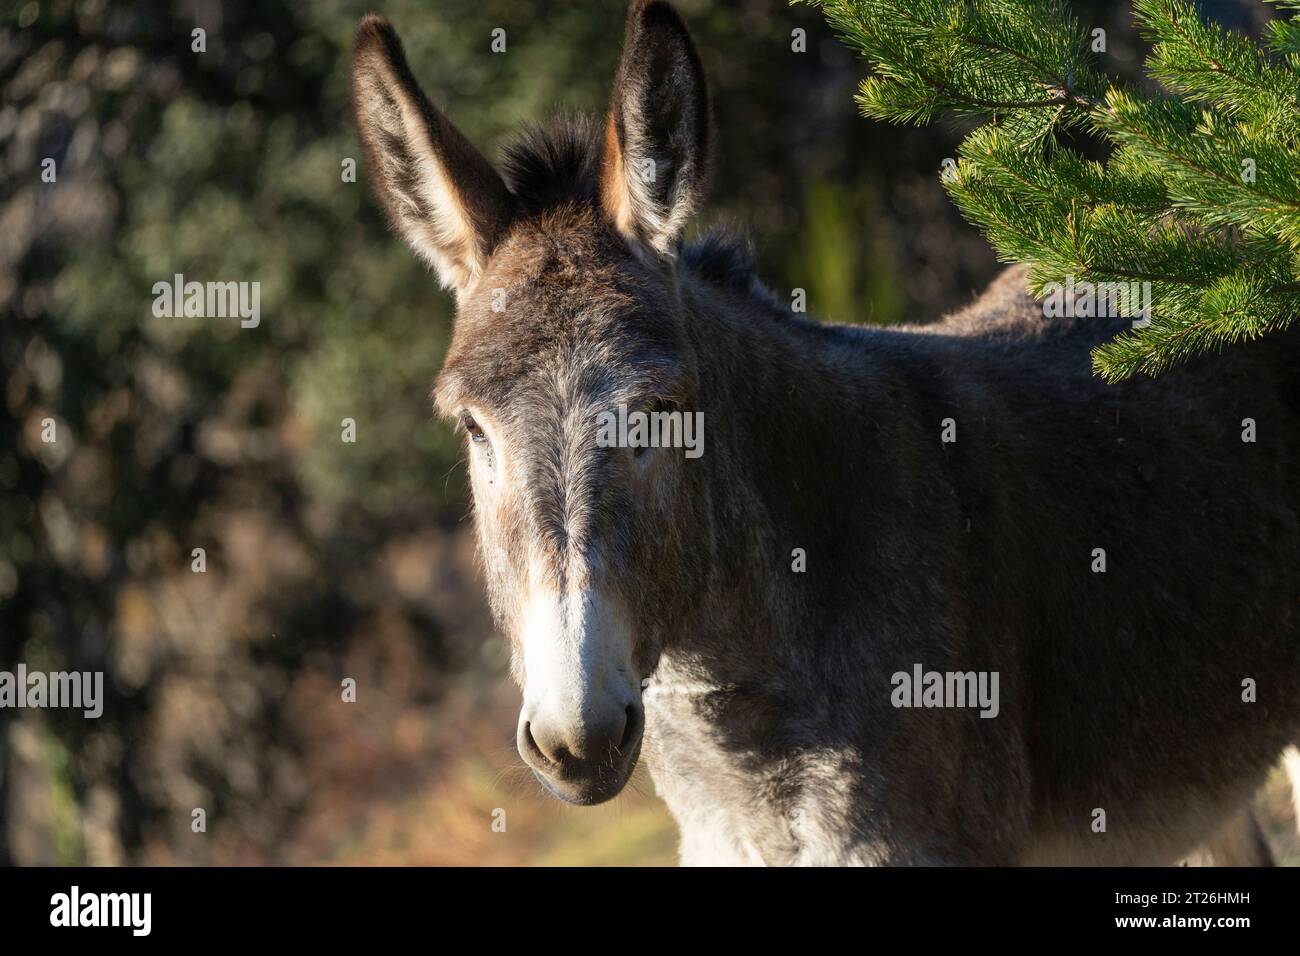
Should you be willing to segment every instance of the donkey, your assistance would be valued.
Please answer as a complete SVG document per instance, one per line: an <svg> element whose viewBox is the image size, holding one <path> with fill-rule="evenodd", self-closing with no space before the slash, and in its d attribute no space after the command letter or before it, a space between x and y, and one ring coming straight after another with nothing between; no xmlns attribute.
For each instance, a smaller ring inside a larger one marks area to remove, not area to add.
<svg viewBox="0 0 1300 956"><path fill-rule="evenodd" d="M1118 319L1046 318L1012 268L967 308L937 323L888 329L824 325L793 314L758 282L745 244L714 233L687 243L681 235L703 198L714 143L703 69L683 22L666 2L632 2L607 117L531 129L505 151L499 173L420 91L392 26L373 14L358 25L353 64L354 111L375 189L393 225L457 298L453 338L432 394L438 412L465 430L478 541L493 612L513 644L512 673L524 692L516 745L548 791L573 804L595 804L619 794L642 753L680 829L683 864L1171 864L1241 823L1254 836L1247 802L1286 747L1300 738L1300 337L1282 333L1160 377L1107 386L1090 373L1089 350L1124 327ZM670 417L698 413L707 425L703 453L601 442L599 421L616 408Z"/></svg>

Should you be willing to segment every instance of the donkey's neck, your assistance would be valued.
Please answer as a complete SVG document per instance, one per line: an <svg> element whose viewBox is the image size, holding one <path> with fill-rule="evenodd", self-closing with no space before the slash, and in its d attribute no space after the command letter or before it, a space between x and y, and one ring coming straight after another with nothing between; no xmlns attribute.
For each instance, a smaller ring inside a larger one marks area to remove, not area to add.
<svg viewBox="0 0 1300 956"><path fill-rule="evenodd" d="M901 642L941 641L944 630L967 611L950 605L963 554L979 561L967 518L971 483L960 478L970 463L940 440L944 419L957 413L956 392L967 375L979 376L980 350L968 346L963 353L972 368L959 370L945 352L953 347L948 336L816 324L747 297L688 282L683 294L700 369L700 401L706 422L704 454L686 466L701 469L698 491L704 500L689 532L696 540L698 577L685 576L655 678L663 687L730 688L760 712L797 720L802 709L820 707L827 690L878 672L902 652ZM933 647L908 645L914 661L936 656Z"/></svg>
<svg viewBox="0 0 1300 956"><path fill-rule="evenodd" d="M791 809L774 792L796 799L795 781L850 778L869 788L866 777L834 761L866 759L875 743L856 737L870 709L888 707L887 665L898 650L899 634L941 634L918 617L917 608L942 610L943 596L926 592L938 576L907 573L942 554L959 516L951 510L937 429L944 399L926 387L927 337L819 326L754 300L688 284L683 295L700 368L699 400L706 422L704 455L688 463L701 502L693 519L698 580L687 574L647 697L647 754L659 789L683 828L683 859L793 860L811 837L791 830ZM863 633L867 620L882 633Z"/></svg>
<svg viewBox="0 0 1300 956"><path fill-rule="evenodd" d="M902 364L895 353L900 336L820 325L800 319L763 302L688 282L684 292L690 329L700 361L700 397L707 434L703 457L687 465L703 469L711 549L704 599L695 603L693 626L682 633L677 656L694 657L718 679L744 681L747 669L769 672L779 657L805 655L810 648L862 636L846 633L839 620L856 620L864 589L906 560L907 544L884 537L877 515L913 504L908 484L917 472L932 472L938 432L922 435L918 409L900 407Z"/></svg>

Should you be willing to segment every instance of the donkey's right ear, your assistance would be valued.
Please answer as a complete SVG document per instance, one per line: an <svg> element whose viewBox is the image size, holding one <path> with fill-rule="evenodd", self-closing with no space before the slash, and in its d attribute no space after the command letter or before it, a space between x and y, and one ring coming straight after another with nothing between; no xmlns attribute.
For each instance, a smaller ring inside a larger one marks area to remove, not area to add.
<svg viewBox="0 0 1300 956"><path fill-rule="evenodd" d="M460 294L475 280L510 219L513 199L503 180L481 153L429 102L412 76L396 33L385 19L371 13L359 23L354 44L352 86L354 115L376 191L393 225L421 257L434 267L442 284Z"/></svg>

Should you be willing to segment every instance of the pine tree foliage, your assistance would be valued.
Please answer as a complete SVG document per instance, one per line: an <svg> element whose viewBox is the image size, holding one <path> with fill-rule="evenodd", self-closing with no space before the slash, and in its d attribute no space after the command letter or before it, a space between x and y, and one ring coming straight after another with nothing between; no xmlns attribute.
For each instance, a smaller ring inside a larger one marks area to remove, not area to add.
<svg viewBox="0 0 1300 956"><path fill-rule="evenodd" d="M1100 68L1099 34L1082 26L1061 0L817 0L837 32L868 60L874 72L862 84L857 100L866 116L898 123L923 123L945 114L983 121L964 140L943 184L965 215L983 230L1002 260L1028 263L1031 288L1040 295L1053 283L1151 283L1150 319L1094 351L1094 369L1110 381L1160 372L1190 357L1285 328L1300 314L1300 0L1270 0L1280 16L1270 22L1261 44L1203 20L1186 0L1133 0L1140 33L1152 44L1146 71L1160 85L1156 93L1136 90L1106 79ZM1111 146L1105 162L1091 161L1069 146L1066 134L1098 136Z"/></svg>

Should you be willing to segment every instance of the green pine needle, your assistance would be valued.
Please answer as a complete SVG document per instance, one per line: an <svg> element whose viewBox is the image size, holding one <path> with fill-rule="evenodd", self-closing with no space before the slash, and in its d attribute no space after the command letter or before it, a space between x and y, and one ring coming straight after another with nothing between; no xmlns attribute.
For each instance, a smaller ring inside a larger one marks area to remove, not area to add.
<svg viewBox="0 0 1300 956"><path fill-rule="evenodd" d="M943 114L982 121L959 147L959 162L943 184L966 217L981 228L1002 261L1028 263L1030 285L1037 293L1072 276L1076 282L1151 282L1154 305L1150 323L1094 350L1094 370L1112 382L1139 374L1156 375L1188 359L1286 328L1300 315L1300 0L1269 0L1291 17L1270 21L1263 46L1201 19L1187 0L1133 0L1136 22L1153 47L1146 66L1164 93L1137 92L1106 81L1097 69L1092 32L1079 24L1060 0L819 0L827 18L846 43L872 67L856 98L865 116L897 123L926 123ZM1100 137L1111 149L1105 163L1090 161L1057 140L1067 127Z"/></svg>

